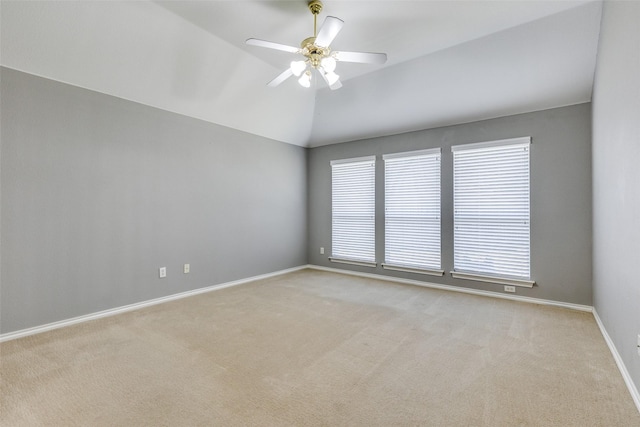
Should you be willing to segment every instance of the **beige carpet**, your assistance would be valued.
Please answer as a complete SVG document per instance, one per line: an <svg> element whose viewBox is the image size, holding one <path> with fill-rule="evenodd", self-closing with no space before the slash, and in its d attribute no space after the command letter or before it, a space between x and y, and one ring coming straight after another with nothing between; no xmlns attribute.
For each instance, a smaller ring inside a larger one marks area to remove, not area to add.
<svg viewBox="0 0 640 427"><path fill-rule="evenodd" d="M0 420L1 426L205 426L397 426L640 426L640 417L591 314L568 310L396 284L317 271L307 270L276 278L230 288L8 342L1 344L2 398Z"/></svg>

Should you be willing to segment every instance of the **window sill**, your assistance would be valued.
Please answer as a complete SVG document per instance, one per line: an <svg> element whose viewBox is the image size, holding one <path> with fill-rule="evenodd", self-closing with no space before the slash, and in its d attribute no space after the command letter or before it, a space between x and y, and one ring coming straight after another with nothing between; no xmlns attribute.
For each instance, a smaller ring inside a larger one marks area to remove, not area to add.
<svg viewBox="0 0 640 427"><path fill-rule="evenodd" d="M493 276L487 276L478 274L457 272L452 270L450 273L453 278L465 279L470 280L479 281L498 284L516 286L528 288L532 288L535 283L535 281L526 280L522 279L514 279L504 278Z"/></svg>
<svg viewBox="0 0 640 427"><path fill-rule="evenodd" d="M355 260L343 259L331 257L328 259L332 262L361 266L370 267L374 268L377 267L377 263L373 262L359 261Z"/></svg>
<svg viewBox="0 0 640 427"><path fill-rule="evenodd" d="M409 267L400 266L398 265L386 264L382 264L383 269L397 271L413 273L420 274L438 276L444 276L444 270L436 270L424 269Z"/></svg>

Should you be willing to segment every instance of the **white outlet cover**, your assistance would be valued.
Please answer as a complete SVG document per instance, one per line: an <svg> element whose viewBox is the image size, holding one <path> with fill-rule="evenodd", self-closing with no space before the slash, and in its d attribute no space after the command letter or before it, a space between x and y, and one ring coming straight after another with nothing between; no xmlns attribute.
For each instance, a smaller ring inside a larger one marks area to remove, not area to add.
<svg viewBox="0 0 640 427"><path fill-rule="evenodd" d="M184 274L188 274L190 271L190 264L184 264Z"/></svg>
<svg viewBox="0 0 640 427"><path fill-rule="evenodd" d="M324 247L320 247L320 254L324 254Z"/></svg>
<svg viewBox="0 0 640 427"><path fill-rule="evenodd" d="M166 276L166 267L162 267L160 268L159 269L159 277L161 278L165 278Z"/></svg>

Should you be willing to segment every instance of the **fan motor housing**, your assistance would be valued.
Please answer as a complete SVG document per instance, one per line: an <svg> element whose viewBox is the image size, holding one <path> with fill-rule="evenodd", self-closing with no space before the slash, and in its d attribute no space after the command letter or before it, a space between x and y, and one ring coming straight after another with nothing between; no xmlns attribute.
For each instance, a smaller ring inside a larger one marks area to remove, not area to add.
<svg viewBox="0 0 640 427"><path fill-rule="evenodd" d="M305 39L301 42L301 48L303 49L307 49L312 50L308 48L318 47L314 45L316 44L315 43L316 37L312 36Z"/></svg>
<svg viewBox="0 0 640 427"><path fill-rule="evenodd" d="M325 48L315 45L316 37L310 37L305 39L301 42L302 54L308 58L312 66L317 67L320 63L323 58L329 56L330 52L330 48Z"/></svg>

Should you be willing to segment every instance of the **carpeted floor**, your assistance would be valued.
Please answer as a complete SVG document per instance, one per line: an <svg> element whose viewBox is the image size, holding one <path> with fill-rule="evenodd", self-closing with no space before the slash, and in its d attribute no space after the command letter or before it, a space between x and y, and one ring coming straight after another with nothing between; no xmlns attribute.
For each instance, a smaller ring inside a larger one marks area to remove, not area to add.
<svg viewBox="0 0 640 427"><path fill-rule="evenodd" d="M397 284L306 269L296 273L213 292L0 344L2 391L0 426L210 426L640 426L640 417L591 314L569 310Z"/></svg>

